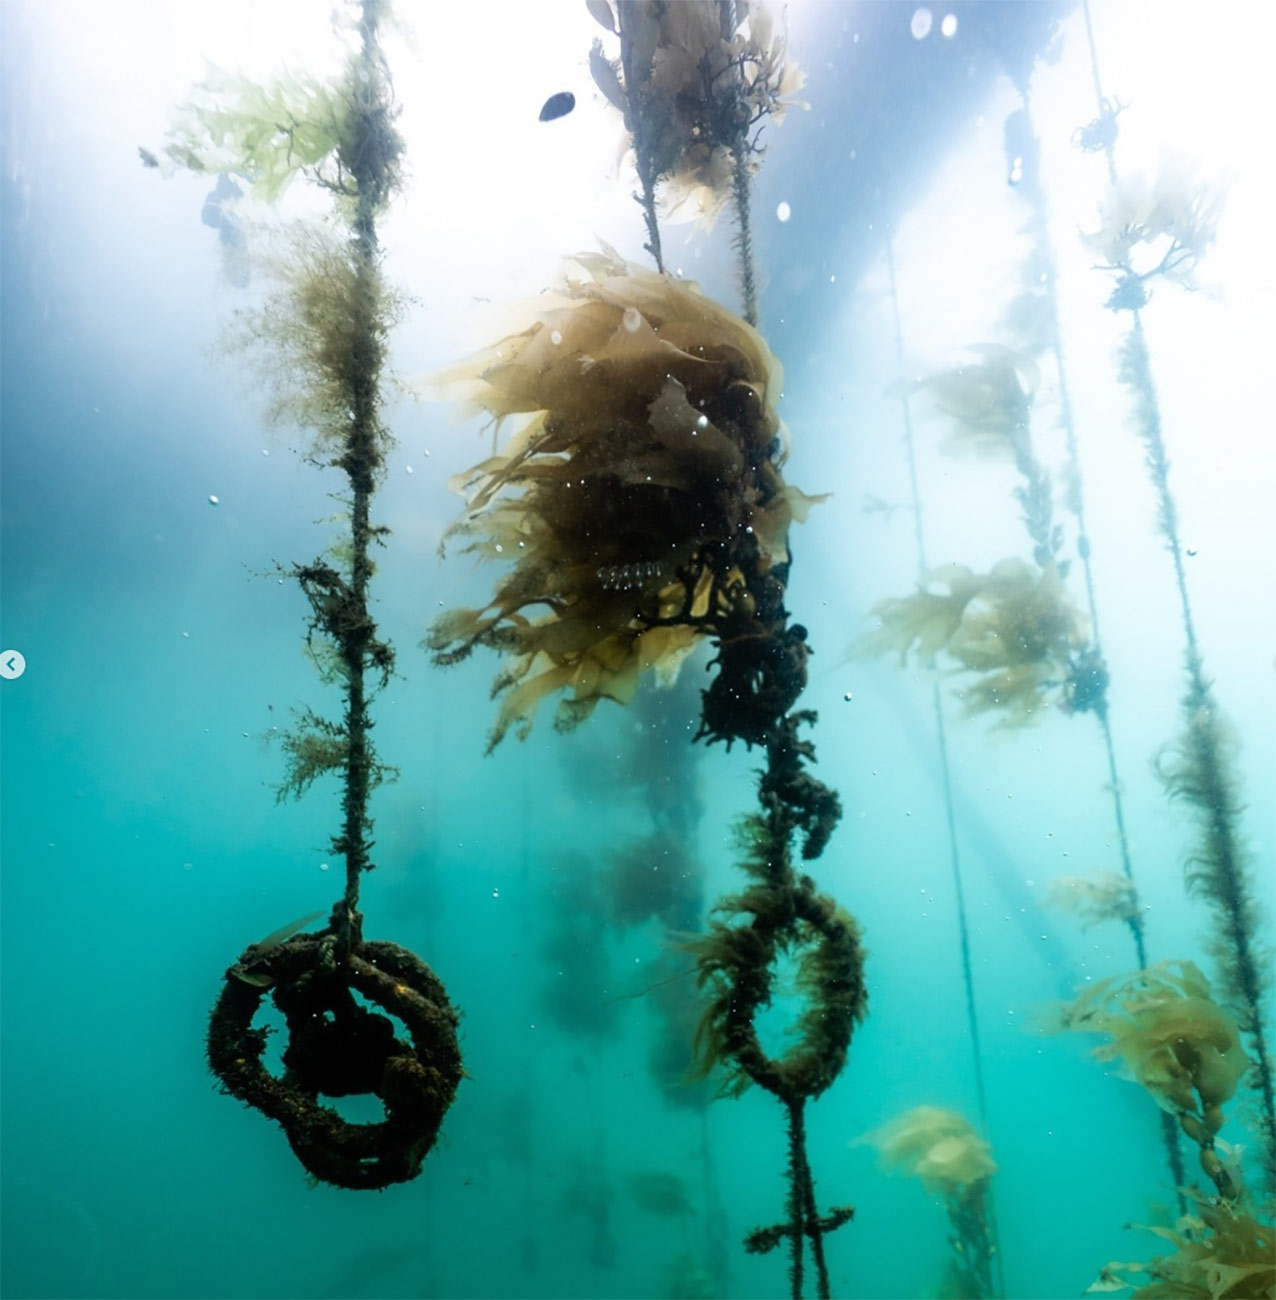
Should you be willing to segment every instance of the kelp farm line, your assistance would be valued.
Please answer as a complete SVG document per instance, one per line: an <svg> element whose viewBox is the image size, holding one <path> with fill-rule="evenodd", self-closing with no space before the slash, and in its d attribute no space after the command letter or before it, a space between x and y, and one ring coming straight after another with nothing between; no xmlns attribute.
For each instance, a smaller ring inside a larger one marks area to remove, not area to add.
<svg viewBox="0 0 1276 1300"><path fill-rule="evenodd" d="M1099 230L1083 240L1116 282L1105 305L1132 321L1118 358L1118 379L1131 397L1133 429L1142 442L1181 610L1187 679L1181 736L1157 760L1168 795L1192 809L1199 837L1186 855L1186 889L1210 905L1218 996L1192 961L1149 962L1109 715L1110 677L1101 642L1080 460L1055 296L1056 271L1039 168L1040 151L1029 112L1029 70L1008 68L1023 103L1005 122L1008 179L1025 205L1029 252L1020 275L1023 288L1003 318L1004 342L975 345L972 362L899 387L921 575L916 593L877 604L877 628L859 643L863 655L889 652L931 667L941 664L964 683L957 691L967 716L993 715L1003 727L1025 727L1052 707L1068 715L1093 714L1101 730L1122 872L1056 879L1048 902L1078 916L1085 926L1116 920L1129 928L1138 968L1097 982L1059 1009L1054 1029L1106 1034L1096 1058L1118 1061L1160 1107L1162 1135L1181 1213L1174 1227L1153 1229L1174 1249L1145 1263L1110 1263L1090 1291L1136 1289L1136 1296L1276 1296L1276 1236L1271 1225L1276 1154L1271 1061L1261 1001L1271 984L1254 883L1241 845L1241 796L1232 740L1206 677L1190 604L1161 418L1141 316L1152 280L1165 279L1192 289L1195 266L1212 241L1222 202L1182 168L1167 167L1155 184L1121 180L1114 163L1121 104L1102 95L1088 5L1085 14L1099 115L1073 135L1077 148L1106 156L1110 185ZM1012 462L1020 480L1014 492L1033 558L1009 557L983 575L959 565L927 568L910 402L923 393L953 427L945 451L982 453ZM1053 363L1066 448L1064 500L1072 517L1088 606L1089 628L1068 593L1069 567L1049 476L1035 449L1032 419L1041 361ZM1257 1139L1253 1186L1246 1188L1238 1148L1221 1141L1225 1106L1243 1086L1254 1093L1247 1121ZM1179 1149L1179 1132L1196 1148L1207 1191L1191 1184ZM944 719L935 684L937 741L946 774ZM955 836L952 853L964 950L966 935ZM889 244L886 253L894 299L893 261Z"/></svg>
<svg viewBox="0 0 1276 1300"><path fill-rule="evenodd" d="M783 1105L788 1133L788 1196L781 1221L750 1233L745 1248L762 1253L787 1244L791 1294L803 1294L808 1245L818 1296L831 1294L823 1239L852 1216L849 1206L820 1213L805 1138L805 1104L827 1090L844 1066L853 1027L866 1008L857 925L793 861L819 858L841 813L839 798L807 770L815 749L798 731L816 718L795 706L806 682L810 646L785 609L789 526L804 515L810 499L782 479L786 440L774 407L781 371L753 326L661 269L657 191L666 186L708 215L731 203L746 316L757 318L748 201L760 123L778 118L799 81L762 12L716 4L605 4L589 4L618 53L596 43L589 62L598 88L621 113L635 159L648 244L657 272L626 264L610 250L575 255L557 291L534 302L527 327L448 373L453 392L499 422L514 414L531 417L510 440L466 476L467 514L451 531L482 557L515 556L487 607L454 611L437 620L429 639L438 663L453 664L481 645L507 656L495 690L502 698L491 747L513 728L525 734L540 699L561 690L556 719L560 730L578 726L604 697L628 704L645 672L669 679L698 644L712 642L715 674L701 698L697 739L757 747L766 755L757 808L737 832L748 887L718 905L711 926L688 943L707 1002L695 1036L701 1074L720 1069L728 1094L757 1083ZM807 1006L796 1027L798 1043L780 1058L767 1055L759 1041L754 1017L773 1000L776 962L792 953Z"/></svg>
<svg viewBox="0 0 1276 1300"><path fill-rule="evenodd" d="M648 791L650 835L563 874L561 909L543 954L560 968L592 959L578 926L600 910L620 929L654 921L693 963L701 1002L688 997L674 955L658 966L651 1003L668 1027L652 1075L702 1118L704 1180L709 1198L716 1182L704 1121L713 1094L736 1096L753 1084L781 1106L787 1133L787 1196L775 1222L754 1229L744 1246L755 1254L786 1248L790 1294L831 1295L824 1239L853 1217L847 1206L821 1209L806 1140L806 1105L831 1087L845 1066L854 1028L867 1011L861 942L855 922L802 865L821 858L841 815L838 795L814 777L813 712L798 708L812 647L789 616L790 526L802 521L813 499L784 481L787 433L776 411L781 371L759 331L750 180L761 163L761 127L779 120L802 83L761 8L744 0L585 0L601 31L589 65L602 96L622 115L653 272L605 247L569 258L561 282L527 306L525 325L440 378L448 394L511 432L461 477L465 514L447 532L478 558L504 564L488 603L435 621L426 642L439 665L486 647L502 657L490 743L527 733L541 700L558 696L555 723L563 731L587 719L602 698L648 710L645 736L676 745L675 708L698 715L695 740L741 743L763 755L755 810L737 828L741 890L718 903L706 926L703 879L691 845L690 779ZM462 1076L455 1015L440 981L422 960L391 942L364 939L358 898L363 873L374 867L370 794L395 775L372 746L372 706L396 665L369 611L372 546L390 543L371 513L392 436L381 419L387 341L402 298L382 276L377 228L399 188L402 150L392 82L378 41L387 13L381 0L362 0L350 13L345 71L331 83L300 75L264 87L225 77L210 80L178 111L162 157L143 151L143 162L243 180L273 204L295 179L328 201L328 215L280 227L268 269L274 288L260 309L241 315L230 344L245 351L270 383L270 417L311 431L306 457L347 476L340 537L322 556L281 573L301 586L310 607L305 644L323 682L342 700L340 717L302 709L285 737L280 798L301 796L319 775L341 782L342 818L331 849L346 861L346 889L317 933L306 918L250 946L228 970L207 1035L210 1066L228 1093L277 1121L310 1176L347 1188L379 1188L417 1176ZM1105 150L1115 183L1103 229L1090 240L1118 279L1108 306L1132 314L1121 376L1133 400L1173 560L1187 643L1185 734L1162 770L1172 794L1200 816L1188 881L1218 916L1216 1001L1203 974L1189 961L1149 963L1119 793L1113 780L1122 874L1068 879L1056 890L1086 922L1120 919L1134 941L1138 970L1091 985L1059 1013L1058 1028L1108 1034L1101 1059L1120 1059L1169 1117L1163 1130L1175 1184L1186 1185L1177 1135L1196 1145L1212 1194L1186 1188L1192 1209L1171 1233L1172 1255L1104 1269L1098 1289L1139 1285L1138 1295L1271 1295L1272 1229L1218 1137L1224 1108L1246 1077L1256 1083L1266 1178L1272 1157L1272 1076L1260 1000L1256 905L1238 845L1239 792L1196 641L1140 311L1152 275L1187 281L1218 210L1194 192L1169 195L1116 187L1116 107L1077 133L1081 147ZM964 677L966 712L1028 725L1048 707L1098 719L1109 772L1117 774L1072 415L1066 493L1090 604L1089 628L1068 594L1066 534L1031 425L1038 367L1051 358L1064 379L1035 137L1023 115L1011 120L1033 248L1005 341L976 347L969 364L900 390L906 420L914 397L926 397L952 420L953 448L999 455L1014 465L1027 553L982 572L928 568L915 471L919 591L882 604L864 652L946 664ZM925 1105L861 1139L944 1200L952 1248L944 1294L992 1298L1002 1292L968 924L959 916L981 1133L966 1118ZM730 210L737 258L741 316L664 270L659 199L710 220ZM778 965L788 958L806 1004L780 1057L762 1048L755 1019L779 995ZM671 686L688 655L712 647L709 684L693 702L673 691L638 695L641 680ZM281 1074L266 1064L267 1031L253 1024L268 998L288 1025ZM598 971L576 970L557 1011L596 1024L610 1012L597 998L570 1000ZM385 1118L354 1125L320 1102L322 1097L379 1097ZM584 1190L594 1221L592 1253L603 1264L611 1245L605 1194ZM1139 246L1168 235L1173 246L1156 268L1136 272L1131 257ZM727 1283L721 1217L710 1227L711 1280ZM675 1187L648 1182L633 1190L653 1203L678 1199ZM945 728L938 686L932 694L940 748ZM651 863L663 868L662 891L651 891Z"/></svg>
<svg viewBox="0 0 1276 1300"><path fill-rule="evenodd" d="M268 268L274 287L262 308L242 314L228 346L247 352L272 391L271 419L310 431L307 460L342 471L347 481L338 540L317 559L282 571L301 586L311 609L305 645L323 683L339 687L343 711L336 721L303 708L281 740L287 763L278 798L299 797L323 774L336 774L342 785L342 820L330 846L346 863L346 886L321 932L298 933L317 916L304 918L249 946L228 970L207 1031L208 1062L225 1091L279 1123L309 1176L345 1188L380 1188L418 1175L463 1074L453 1011L442 983L422 960L393 942L364 939L358 903L362 875L374 867L370 792L395 774L377 759L370 703L394 672L395 652L379 635L368 606L373 544L384 544L387 530L372 523L371 506L392 438L381 417L386 339L401 311L400 297L382 278L376 224L399 187L403 144L396 130L393 87L378 40L385 12L380 0L365 0L344 18L351 47L342 75L330 84L302 75L265 87L224 75L208 82L178 111L164 151L167 166L200 174L243 177L261 200L273 204L299 176L328 198L328 216L280 228ZM267 996L287 1023L282 1076L264 1063L269 1031L253 1024ZM350 1124L319 1098L374 1095L385 1109L380 1123ZM160 158L142 149L143 164L161 167Z"/></svg>

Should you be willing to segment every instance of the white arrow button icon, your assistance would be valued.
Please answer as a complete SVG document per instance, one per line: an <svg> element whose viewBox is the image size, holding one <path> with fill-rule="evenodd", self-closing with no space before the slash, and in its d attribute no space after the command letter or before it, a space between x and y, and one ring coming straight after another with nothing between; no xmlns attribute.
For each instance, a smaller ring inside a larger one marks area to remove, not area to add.
<svg viewBox="0 0 1276 1300"><path fill-rule="evenodd" d="M16 650L5 650L0 652L0 677L8 679L15 679L21 676L25 670L26 664L24 656Z"/></svg>

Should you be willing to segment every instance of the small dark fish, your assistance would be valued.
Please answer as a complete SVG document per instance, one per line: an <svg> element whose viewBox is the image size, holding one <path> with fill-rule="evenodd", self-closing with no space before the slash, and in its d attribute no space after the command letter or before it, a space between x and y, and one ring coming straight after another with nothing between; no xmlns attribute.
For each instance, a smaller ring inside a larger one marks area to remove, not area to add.
<svg viewBox="0 0 1276 1300"><path fill-rule="evenodd" d="M159 161L155 154L143 147L139 146L138 153L143 166L151 169L160 167Z"/></svg>
<svg viewBox="0 0 1276 1300"><path fill-rule="evenodd" d="M575 95L570 92L561 92L551 96L546 100L539 113L539 120L543 122L550 121L563 117L570 113L575 107Z"/></svg>

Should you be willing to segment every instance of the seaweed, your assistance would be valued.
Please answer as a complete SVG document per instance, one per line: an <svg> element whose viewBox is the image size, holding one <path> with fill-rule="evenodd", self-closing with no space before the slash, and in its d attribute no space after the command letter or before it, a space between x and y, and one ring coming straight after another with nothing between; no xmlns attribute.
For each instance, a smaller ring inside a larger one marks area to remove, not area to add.
<svg viewBox="0 0 1276 1300"><path fill-rule="evenodd" d="M1276 1229L1256 1216L1253 1207L1193 1192L1194 1212L1180 1217L1172 1227L1136 1225L1170 1243L1174 1253L1157 1256L1145 1263L1113 1261L1106 1265L1086 1293L1105 1293L1136 1287L1133 1300L1274 1300L1276 1296ZM1149 1280L1139 1286L1140 1276Z"/></svg>
<svg viewBox="0 0 1276 1300"><path fill-rule="evenodd" d="M1084 625L1054 564L1044 568L1010 557L982 575L958 564L929 571L913 595L881 601L872 609L880 625L859 641L854 653L870 657L894 650L905 663L911 657L924 666L934 666L942 654L946 669L967 681L958 689L968 715L996 713L1003 727L1023 726L1052 705L1069 710L1096 706L1077 694L1077 677L1086 670Z"/></svg>
<svg viewBox="0 0 1276 1300"><path fill-rule="evenodd" d="M1240 1193L1214 1150L1214 1139L1224 1123L1223 1104L1230 1100L1252 1064L1243 1049L1235 1022L1213 998L1209 983L1192 961L1162 962L1139 971L1098 981L1084 989L1071 1003L1056 1007L1057 1019L1047 1032L1077 1031L1107 1034L1111 1040L1094 1051L1099 1061L1120 1060L1123 1075L1142 1086L1162 1109L1177 1117L1183 1131L1200 1149L1201 1168L1225 1196L1234 1198Z"/></svg>
<svg viewBox="0 0 1276 1300"><path fill-rule="evenodd" d="M508 662L493 691L504 699L488 744L491 750L512 728L525 736L542 697L563 690L555 725L567 731L587 718L601 698L630 702L644 673L670 681L689 652L736 612L746 616L755 601L731 552L741 536L754 540L767 567L787 563L787 526L807 512L811 499L783 481L781 426L771 404L779 392L780 371L761 338L744 322L702 295L694 285L627 265L609 251L578 255L560 293L536 302L532 324L441 377L448 389L500 421L515 415L530 416L502 449L453 481L467 496L466 515L448 531L479 557L513 564L485 608L450 611L435 622L427 642L438 664L456 663L481 644L505 653Z"/></svg>
<svg viewBox="0 0 1276 1300"><path fill-rule="evenodd" d="M1049 882L1049 890L1042 904L1052 909L1077 916L1085 929L1110 920L1128 923L1138 915L1139 905L1133 882L1122 873L1099 871L1084 875L1059 876Z"/></svg>
<svg viewBox="0 0 1276 1300"><path fill-rule="evenodd" d="M952 1255L947 1264L940 1294L984 1300L994 1294L993 1272L996 1253L990 1182L998 1169L990 1147L962 1114L946 1109L924 1104L900 1115L852 1142L874 1146L884 1170L918 1178L926 1190L942 1197L949 1220Z"/></svg>
<svg viewBox="0 0 1276 1300"><path fill-rule="evenodd" d="M619 37L620 57L610 58L597 40L590 53L590 73L606 100L621 112L634 155L648 235L648 247L659 270L664 270L656 205L656 188L664 182L670 216L686 210L710 225L728 198L735 201L745 319L756 322L756 288L753 276L747 181L757 166L761 125L766 121L780 122L805 78L788 54L783 35L775 33L770 17L758 3L739 3L726 10L715 0L683 0L676 4L595 1L590 10L607 31Z"/></svg>

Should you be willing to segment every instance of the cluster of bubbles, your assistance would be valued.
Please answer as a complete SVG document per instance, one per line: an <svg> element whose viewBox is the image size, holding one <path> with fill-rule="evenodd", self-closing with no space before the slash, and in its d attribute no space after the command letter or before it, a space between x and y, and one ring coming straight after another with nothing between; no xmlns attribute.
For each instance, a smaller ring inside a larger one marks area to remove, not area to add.
<svg viewBox="0 0 1276 1300"><path fill-rule="evenodd" d="M663 567L657 560L630 564L602 566L597 571L597 577L604 590L627 590L642 586L648 581L661 575Z"/></svg>

